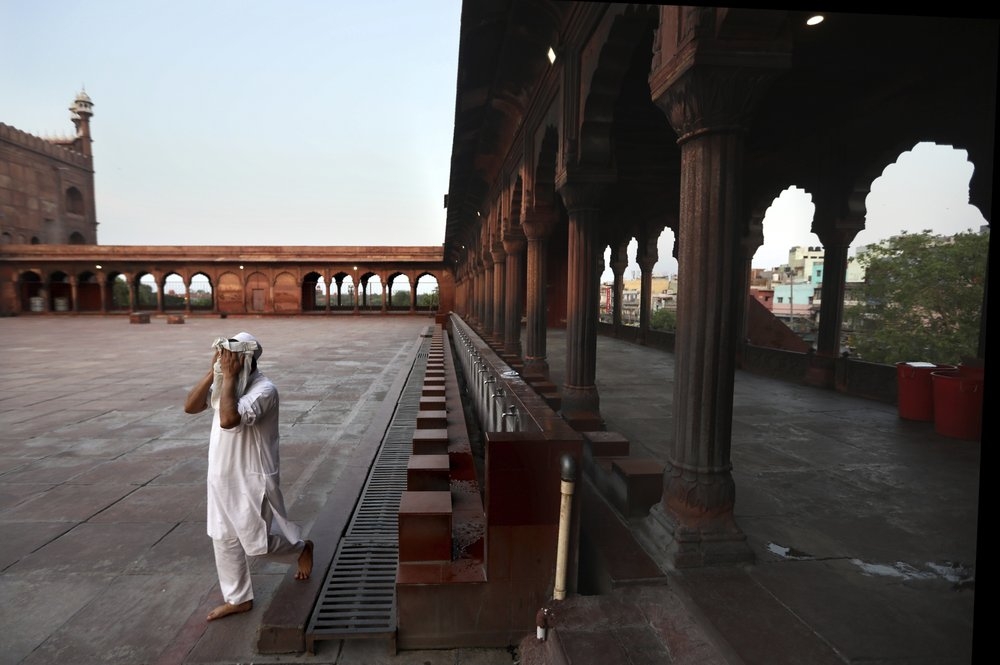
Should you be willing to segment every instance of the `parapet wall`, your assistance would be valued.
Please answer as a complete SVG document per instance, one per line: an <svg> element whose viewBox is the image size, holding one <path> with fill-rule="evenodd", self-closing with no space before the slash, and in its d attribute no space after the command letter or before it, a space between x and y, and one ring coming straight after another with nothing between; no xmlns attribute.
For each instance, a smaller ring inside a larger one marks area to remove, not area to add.
<svg viewBox="0 0 1000 665"><path fill-rule="evenodd" d="M16 146L66 163L84 169L92 169L92 159L67 147L33 135L0 122L0 141L4 141Z"/></svg>

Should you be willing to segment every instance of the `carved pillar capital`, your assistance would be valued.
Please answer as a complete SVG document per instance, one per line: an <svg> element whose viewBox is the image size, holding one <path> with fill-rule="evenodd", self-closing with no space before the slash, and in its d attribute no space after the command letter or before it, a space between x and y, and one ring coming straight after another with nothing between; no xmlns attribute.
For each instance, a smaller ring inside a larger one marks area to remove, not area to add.
<svg viewBox="0 0 1000 665"><path fill-rule="evenodd" d="M516 233L512 231L505 234L502 243L503 248L507 255L517 255L523 253L527 244L526 237L519 227Z"/></svg>
<svg viewBox="0 0 1000 665"><path fill-rule="evenodd" d="M539 206L534 208L526 214L521 224L525 237L529 240L538 240L547 238L552 232L556 224L556 215L554 209Z"/></svg>
<svg viewBox="0 0 1000 665"><path fill-rule="evenodd" d="M811 230L818 236L824 247L849 246L859 232L865 228L864 217L853 215L847 218L838 218L826 223L813 222Z"/></svg>
<svg viewBox="0 0 1000 665"><path fill-rule="evenodd" d="M654 101L665 113L681 144L703 133L726 131L743 131L758 100L768 84L776 75L777 71L766 69L756 70L722 66L690 68L682 74Z"/></svg>
<svg viewBox="0 0 1000 665"><path fill-rule="evenodd" d="M599 209L608 185L614 182L614 174L610 172L570 167L556 175L556 182L557 190L560 195L567 210L571 214L578 211Z"/></svg>
<svg viewBox="0 0 1000 665"><path fill-rule="evenodd" d="M503 242L497 242L492 246L491 254L494 265L505 264L507 253Z"/></svg>

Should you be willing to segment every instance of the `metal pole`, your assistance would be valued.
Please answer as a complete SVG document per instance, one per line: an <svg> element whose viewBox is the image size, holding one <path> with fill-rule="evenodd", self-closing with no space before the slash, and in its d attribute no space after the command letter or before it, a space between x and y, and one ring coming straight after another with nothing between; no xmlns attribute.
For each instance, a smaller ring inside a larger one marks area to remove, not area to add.
<svg viewBox="0 0 1000 665"><path fill-rule="evenodd" d="M572 499L575 485L576 469L575 459L569 454L564 454L561 458L561 498L558 533L556 568L556 574L553 595L554 600L561 600L565 598L566 586L566 575L569 539Z"/></svg>

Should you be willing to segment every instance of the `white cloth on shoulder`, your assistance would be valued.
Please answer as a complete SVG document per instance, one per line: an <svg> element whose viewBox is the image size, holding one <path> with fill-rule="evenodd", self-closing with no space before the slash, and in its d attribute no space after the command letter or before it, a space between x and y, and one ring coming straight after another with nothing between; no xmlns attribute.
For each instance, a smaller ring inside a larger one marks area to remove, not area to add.
<svg viewBox="0 0 1000 665"><path fill-rule="evenodd" d="M212 346L213 349L223 349L242 354L243 366L238 377L236 399L240 398L246 390L249 377L252 371L253 360L260 355L261 348L258 342L247 333L240 333L233 340L220 337L216 339ZM223 378L220 359L215 361L214 368L214 376L211 394L211 406L215 409L219 408ZM240 339L241 336L248 339Z"/></svg>

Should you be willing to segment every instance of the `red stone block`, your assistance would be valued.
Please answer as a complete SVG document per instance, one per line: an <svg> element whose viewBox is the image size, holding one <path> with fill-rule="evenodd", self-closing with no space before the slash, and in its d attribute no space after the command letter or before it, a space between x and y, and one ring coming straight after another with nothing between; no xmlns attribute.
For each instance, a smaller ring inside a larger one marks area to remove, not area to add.
<svg viewBox="0 0 1000 665"><path fill-rule="evenodd" d="M416 426L417 430L428 429L436 429L447 428L447 412L443 410L427 411L420 410L417 415Z"/></svg>
<svg viewBox="0 0 1000 665"><path fill-rule="evenodd" d="M407 466L407 489L411 491L448 491L450 480L450 462L448 454L415 454L410 457Z"/></svg>
<svg viewBox="0 0 1000 665"><path fill-rule="evenodd" d="M427 429L425 430L416 430L413 435L412 442L412 455L421 455L447 454L449 439L447 429Z"/></svg>
<svg viewBox="0 0 1000 665"><path fill-rule="evenodd" d="M398 525L399 555L400 561L451 561L452 541L451 533L452 517L451 496L449 491L404 491L401 498Z"/></svg>
<svg viewBox="0 0 1000 665"><path fill-rule="evenodd" d="M657 461L649 458L627 458L614 459L612 466L613 473L624 483L625 490L624 503L621 507L625 517L646 516L651 506L659 502L662 496L664 466Z"/></svg>

